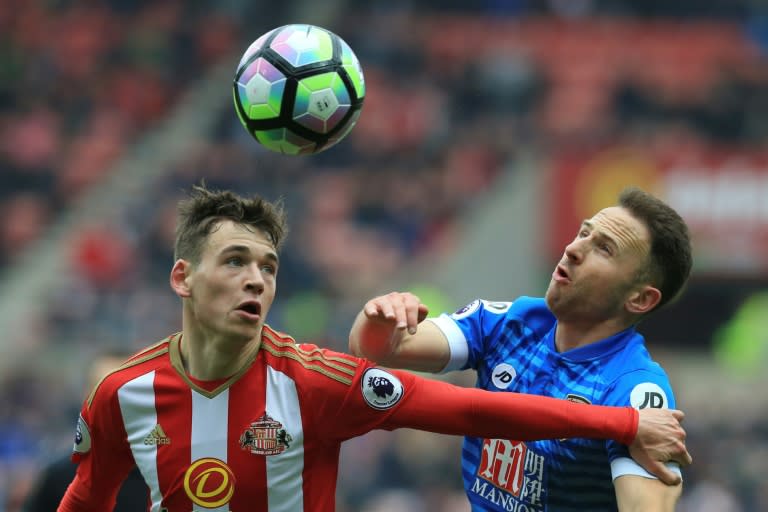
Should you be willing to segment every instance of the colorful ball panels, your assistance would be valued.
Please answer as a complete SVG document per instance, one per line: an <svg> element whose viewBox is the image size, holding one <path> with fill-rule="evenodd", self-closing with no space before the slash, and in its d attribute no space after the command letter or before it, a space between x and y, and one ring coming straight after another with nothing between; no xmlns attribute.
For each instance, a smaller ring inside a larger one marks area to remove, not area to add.
<svg viewBox="0 0 768 512"><path fill-rule="evenodd" d="M245 52L238 66L233 87L235 108L244 127L259 142L270 150L292 155L316 153L335 145L349 133L359 117L365 95L364 77L357 57L343 40L328 30L316 26L296 24L277 28L259 37Z"/></svg>

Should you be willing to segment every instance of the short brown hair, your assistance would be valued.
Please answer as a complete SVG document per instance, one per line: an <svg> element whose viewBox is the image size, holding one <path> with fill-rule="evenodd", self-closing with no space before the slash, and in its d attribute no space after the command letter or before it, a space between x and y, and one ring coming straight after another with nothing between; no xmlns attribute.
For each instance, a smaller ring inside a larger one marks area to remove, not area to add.
<svg viewBox="0 0 768 512"><path fill-rule="evenodd" d="M689 278L692 266L692 250L688 227L680 215L670 206L658 198L636 187L630 187L620 192L619 205L627 210L637 219L644 223L650 234L650 251L648 264L641 271L641 277L648 280L661 291L662 295L656 309L660 308L678 295Z"/></svg>
<svg viewBox="0 0 768 512"><path fill-rule="evenodd" d="M227 220L261 230L269 239L277 250L279 250L287 233L286 218L281 201L271 202L257 196L245 198L230 191L214 191L207 189L205 183L192 187L188 198L180 201L178 205L178 219L174 251L174 258L188 260L194 264L199 263L204 243L214 226L220 221Z"/></svg>

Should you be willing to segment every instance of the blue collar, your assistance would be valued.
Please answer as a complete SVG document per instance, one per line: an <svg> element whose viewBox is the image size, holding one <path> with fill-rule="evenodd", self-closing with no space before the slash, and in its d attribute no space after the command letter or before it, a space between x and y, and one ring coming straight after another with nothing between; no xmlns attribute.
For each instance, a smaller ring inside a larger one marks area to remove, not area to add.
<svg viewBox="0 0 768 512"><path fill-rule="evenodd" d="M643 343L643 336L637 332L635 326L632 326L607 338L573 349L563 352L558 352L555 345L555 333L557 326L556 322L554 327L548 332L544 340L552 353L561 358L573 361L585 361L605 357L624 349L629 344L634 341L635 342Z"/></svg>

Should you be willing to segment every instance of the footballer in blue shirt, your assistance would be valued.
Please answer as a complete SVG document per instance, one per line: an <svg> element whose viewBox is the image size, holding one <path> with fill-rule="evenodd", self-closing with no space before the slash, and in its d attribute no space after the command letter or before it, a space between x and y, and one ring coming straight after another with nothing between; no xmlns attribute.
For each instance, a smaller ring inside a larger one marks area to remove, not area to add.
<svg viewBox="0 0 768 512"><path fill-rule="evenodd" d="M676 409L676 403L666 372L650 356L636 327L639 321L677 296L689 277L692 265L690 236L686 224L675 210L654 196L634 187L622 191L616 206L609 207L584 220L554 269L544 298L521 297L509 302L475 300L457 311L423 321L429 312L413 294L395 292L369 300L358 315L350 332L350 351L386 366L433 372L473 369L477 372L476 387L501 392L508 391L541 395L590 404ZM633 460L626 447L613 441L586 439L554 439L530 442L465 437L462 453L462 470L465 489L473 511L545 512L639 510L673 511L683 488L680 467L692 461L683 444L670 447L665 461Z"/></svg>

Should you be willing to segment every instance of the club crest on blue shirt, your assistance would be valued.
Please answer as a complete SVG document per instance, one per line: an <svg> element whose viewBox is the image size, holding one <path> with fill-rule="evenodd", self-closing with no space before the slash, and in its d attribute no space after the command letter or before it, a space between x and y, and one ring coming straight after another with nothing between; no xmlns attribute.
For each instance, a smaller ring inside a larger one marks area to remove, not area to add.
<svg viewBox="0 0 768 512"><path fill-rule="evenodd" d="M459 309L450 316L455 319L460 319L464 318L468 316L478 309L481 303L480 299L477 299Z"/></svg>
<svg viewBox="0 0 768 512"><path fill-rule="evenodd" d="M664 409L669 408L669 403L665 391L658 385L652 382L645 382L636 385L632 390L630 396L630 400L631 406L637 409L653 408Z"/></svg>
<svg viewBox="0 0 768 512"><path fill-rule="evenodd" d="M384 410L393 407L402 397L404 393L404 388L400 380L394 375L386 371L379 368L368 368L364 373L361 380L362 394L367 404L373 408L379 410Z"/></svg>
<svg viewBox="0 0 768 512"><path fill-rule="evenodd" d="M82 415L79 415L76 427L75 439L73 447L73 452L80 453L86 453L90 450L91 444L91 439L89 429Z"/></svg>
<svg viewBox="0 0 768 512"><path fill-rule="evenodd" d="M571 393L568 393L565 398L568 401L576 403L581 403L586 404L588 405L592 403L589 399L583 396Z"/></svg>
<svg viewBox="0 0 768 512"><path fill-rule="evenodd" d="M259 419L251 423L241 435L239 441L241 448L249 451L253 454L266 456L277 455L285 451L293 440L291 435L285 430L280 422L275 420L265 412Z"/></svg>

